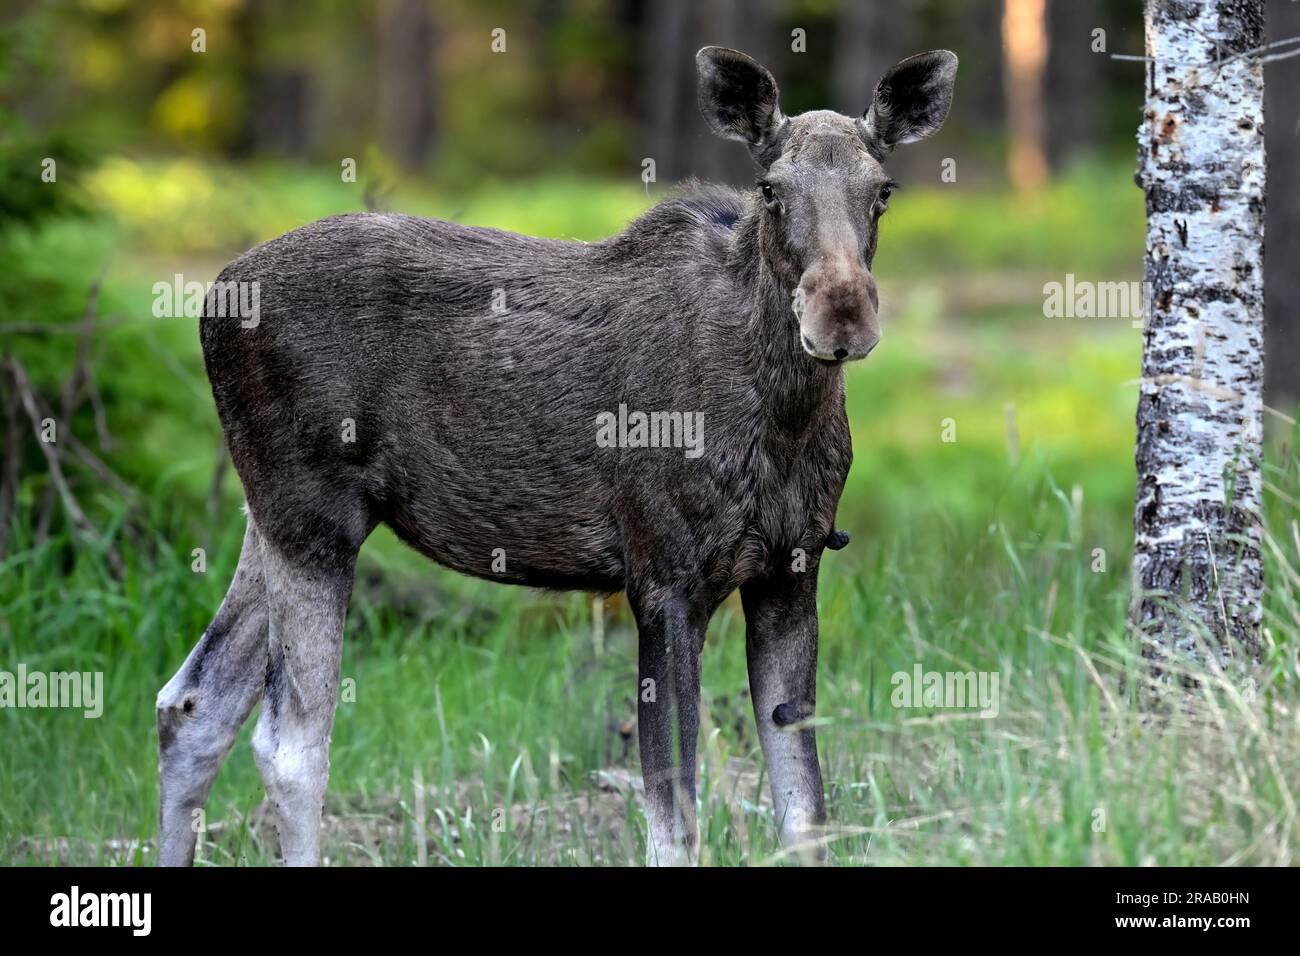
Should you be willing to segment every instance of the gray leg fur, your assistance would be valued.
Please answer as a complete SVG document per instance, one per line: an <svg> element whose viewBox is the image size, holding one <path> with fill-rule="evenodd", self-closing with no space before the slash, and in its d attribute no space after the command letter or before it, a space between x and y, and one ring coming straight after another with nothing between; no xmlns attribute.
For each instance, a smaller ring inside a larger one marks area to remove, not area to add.
<svg viewBox="0 0 1300 956"><path fill-rule="evenodd" d="M264 687L267 656L267 612L265 582L255 528L250 519L235 575L217 614L180 669L160 691L157 700L160 770L159 866L186 866L193 862L198 829L196 811L203 808L215 778L239 731Z"/></svg>
<svg viewBox="0 0 1300 956"><path fill-rule="evenodd" d="M329 746L337 700L344 617L352 583L354 554L341 566L327 570L287 560L269 541L261 545L269 600L269 662L262 711L253 736L254 752L269 798L276 811L282 855L287 866L312 866L320 863L320 824L329 768Z"/></svg>
<svg viewBox="0 0 1300 956"><path fill-rule="evenodd" d="M746 620L746 638L749 678L757 728L767 768L782 845L804 863L820 863L826 859L824 792L813 727L807 725L815 713L818 624L816 610L816 567L791 580L755 583L741 587Z"/></svg>

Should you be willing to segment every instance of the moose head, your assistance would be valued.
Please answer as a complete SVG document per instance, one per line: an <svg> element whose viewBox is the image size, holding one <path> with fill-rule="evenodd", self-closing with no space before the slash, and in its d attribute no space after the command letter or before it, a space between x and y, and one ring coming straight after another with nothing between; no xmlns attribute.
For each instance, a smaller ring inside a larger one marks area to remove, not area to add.
<svg viewBox="0 0 1300 956"><path fill-rule="evenodd" d="M717 135L745 143L761 172L754 187L759 200L761 254L765 265L791 288L801 347L819 361L835 363L865 358L880 341L878 288L871 273L880 223L894 186L883 163L895 146L924 139L940 129L949 111L958 60L950 51L933 51L906 58L887 72L877 85L868 108L858 118L823 109L788 117L780 110L777 85L770 72L752 58L735 50L711 46L697 52L699 106L707 122Z"/></svg>

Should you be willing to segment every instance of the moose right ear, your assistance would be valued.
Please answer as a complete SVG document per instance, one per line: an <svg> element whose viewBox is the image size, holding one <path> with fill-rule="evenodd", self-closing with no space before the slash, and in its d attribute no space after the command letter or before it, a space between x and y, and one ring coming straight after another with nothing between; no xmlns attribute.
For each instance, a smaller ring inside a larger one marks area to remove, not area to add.
<svg viewBox="0 0 1300 956"><path fill-rule="evenodd" d="M772 145L785 119L779 110L777 85L770 72L749 56L728 48L709 46L701 49L696 56L698 75L698 101L701 112L711 129L721 137L745 142L757 160Z"/></svg>

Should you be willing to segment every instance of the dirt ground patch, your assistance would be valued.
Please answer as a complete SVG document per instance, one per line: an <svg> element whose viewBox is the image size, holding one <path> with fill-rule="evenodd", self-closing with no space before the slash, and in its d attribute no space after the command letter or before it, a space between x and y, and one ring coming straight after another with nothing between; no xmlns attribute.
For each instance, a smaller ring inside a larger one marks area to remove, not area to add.
<svg viewBox="0 0 1300 956"><path fill-rule="evenodd" d="M428 785L422 802L413 793L331 798L322 820L322 862L334 866L415 865L462 865L483 859L483 842L493 843L487 859L505 864L520 862L535 865L613 865L638 863L643 855L642 783L640 775L622 766L592 772L588 787L565 798L515 803L487 819L467 808L477 805L475 783L460 783L450 800ZM199 865L261 865L277 859L277 841L272 810L264 800L245 819L209 821L197 855ZM98 840L71 837L31 838L18 839L12 858L66 865L146 866L153 862L154 842L117 838ZM770 812L770 801L756 764L735 758L719 759L711 766L706 758L703 774L701 818L721 810L736 818L749 814ZM466 850L471 842L480 844L472 853ZM423 832L423 850L416 835Z"/></svg>

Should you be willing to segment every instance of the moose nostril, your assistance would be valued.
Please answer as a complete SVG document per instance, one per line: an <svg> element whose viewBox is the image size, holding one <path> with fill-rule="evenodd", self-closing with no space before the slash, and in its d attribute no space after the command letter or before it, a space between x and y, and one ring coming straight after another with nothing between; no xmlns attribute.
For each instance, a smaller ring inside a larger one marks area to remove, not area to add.
<svg viewBox="0 0 1300 956"><path fill-rule="evenodd" d="M833 352L835 359L841 359L845 358L848 354L848 350L845 348L838 348Z"/></svg>

